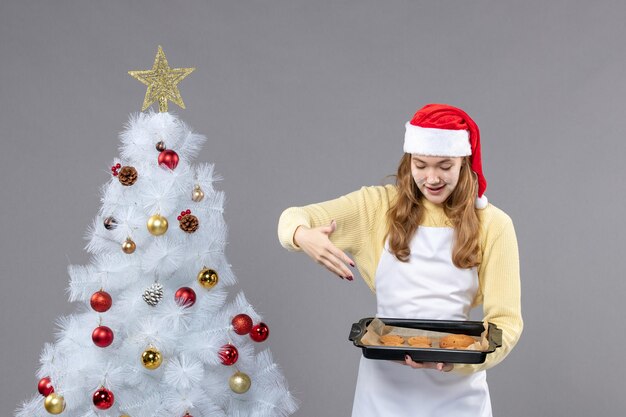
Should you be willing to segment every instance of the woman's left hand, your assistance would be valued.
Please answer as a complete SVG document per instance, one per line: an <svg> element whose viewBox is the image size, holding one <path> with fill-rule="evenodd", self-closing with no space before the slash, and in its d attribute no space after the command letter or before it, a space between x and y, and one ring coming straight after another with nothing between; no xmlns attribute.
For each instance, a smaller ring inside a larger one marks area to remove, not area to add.
<svg viewBox="0 0 626 417"><path fill-rule="evenodd" d="M416 362L411 359L409 355L405 355L405 360L404 364L410 366L415 369L436 369L442 372L450 372L454 368L454 364L448 363L424 362Z"/></svg>

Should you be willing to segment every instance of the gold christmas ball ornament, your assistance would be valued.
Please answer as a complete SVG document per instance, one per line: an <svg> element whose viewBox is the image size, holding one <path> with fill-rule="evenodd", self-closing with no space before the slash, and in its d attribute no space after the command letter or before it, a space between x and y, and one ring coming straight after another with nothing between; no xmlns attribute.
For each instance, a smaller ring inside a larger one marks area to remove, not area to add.
<svg viewBox="0 0 626 417"><path fill-rule="evenodd" d="M162 355L155 347L150 347L142 353L141 359L144 367L150 370L154 370L160 367L162 363Z"/></svg>
<svg viewBox="0 0 626 417"><path fill-rule="evenodd" d="M251 385L251 381L250 377L246 374L242 372L238 371L231 376L229 380L229 385L231 390L236 393L241 394L245 393L249 390Z"/></svg>
<svg viewBox="0 0 626 417"><path fill-rule="evenodd" d="M219 278L217 273L214 269L209 269L205 267L198 274L197 279L200 285L206 289L210 289L214 287L218 282Z"/></svg>
<svg viewBox="0 0 626 417"><path fill-rule="evenodd" d="M159 214L155 214L149 218L147 224L147 228L150 233L155 236L160 236L166 233L168 229L168 223L167 219Z"/></svg>
<svg viewBox="0 0 626 417"><path fill-rule="evenodd" d="M201 185L195 185L195 186L192 193L192 199L194 202L198 202L202 201L204 197L204 193L200 186Z"/></svg>
<svg viewBox="0 0 626 417"><path fill-rule="evenodd" d="M122 245L122 249L124 253L129 254L133 254L136 249L136 245L134 241L129 237L128 237Z"/></svg>
<svg viewBox="0 0 626 417"><path fill-rule="evenodd" d="M47 412L51 414L59 414L63 412L65 408L65 402L63 396L56 393L52 393L45 397L44 406Z"/></svg>

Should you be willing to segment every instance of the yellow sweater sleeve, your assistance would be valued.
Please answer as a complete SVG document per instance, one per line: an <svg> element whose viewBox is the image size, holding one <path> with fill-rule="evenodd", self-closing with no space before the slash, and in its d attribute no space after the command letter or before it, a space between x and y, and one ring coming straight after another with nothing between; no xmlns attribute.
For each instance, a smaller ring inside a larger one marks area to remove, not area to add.
<svg viewBox="0 0 626 417"><path fill-rule="evenodd" d="M455 365L455 371L463 373L469 373L491 368L503 360L511 351L519 339L523 329L523 322L521 314L521 301L518 245L513 224L509 217L505 215L504 223L487 233L482 262L478 269L483 304L484 320L496 324L502 331L502 346L497 348L495 352L488 354L485 363L474 365Z"/></svg>
<svg viewBox="0 0 626 417"><path fill-rule="evenodd" d="M385 217L391 201L396 193L394 186L368 186L351 193L329 201L300 207L292 207L287 209L281 214L278 224L278 235L281 245L292 252L301 250L293 241L294 234L298 226L316 227L328 225L334 219L337 224L337 229L331 234L330 239L338 248L351 254L362 277L371 290L375 293L375 285L374 278L378 262L383 249L384 239L386 232L386 224Z"/></svg>
<svg viewBox="0 0 626 417"><path fill-rule="evenodd" d="M329 225L333 219L337 224L337 229L331 234L330 239L339 249L344 250L352 254L358 253L364 243L370 236L373 226L380 221L379 214L382 187L362 187L361 189L332 200L300 207L290 207L281 214L278 224L278 235L281 245L292 252L301 250L293 241L294 234L298 226L303 225L310 228Z"/></svg>

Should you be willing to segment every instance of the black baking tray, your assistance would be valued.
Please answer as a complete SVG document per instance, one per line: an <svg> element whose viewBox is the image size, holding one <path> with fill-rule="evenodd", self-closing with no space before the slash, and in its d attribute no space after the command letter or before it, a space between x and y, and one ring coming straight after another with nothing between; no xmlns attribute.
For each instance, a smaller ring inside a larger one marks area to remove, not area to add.
<svg viewBox="0 0 626 417"><path fill-rule="evenodd" d="M408 346L371 346L361 344L361 338L365 333L367 327L375 317L369 317L352 324L349 339L357 347L362 348L363 356L369 359L394 360L405 361L405 355L409 355L415 362L436 362L455 363L476 364L484 362L487 354L493 352L502 345L502 330L492 323L488 323L488 332L489 350L481 351L429 348L416 348ZM415 319L383 318L379 317L386 325L457 334L464 334L472 336L480 336L484 330L484 322L476 321L434 320Z"/></svg>

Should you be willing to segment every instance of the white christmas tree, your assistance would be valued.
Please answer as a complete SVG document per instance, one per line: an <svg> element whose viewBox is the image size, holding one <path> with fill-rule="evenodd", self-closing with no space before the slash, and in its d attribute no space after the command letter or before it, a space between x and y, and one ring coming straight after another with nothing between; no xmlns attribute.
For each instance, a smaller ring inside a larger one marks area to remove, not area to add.
<svg viewBox="0 0 626 417"><path fill-rule="evenodd" d="M102 189L102 206L87 234L87 250L92 256L90 264L85 266L70 265L69 300L80 304L75 313L59 319L56 341L44 347L37 376L39 393L16 410L16 417L39 417L56 414L72 417L153 417L288 416L298 409L280 370L267 349L256 351L267 338L270 331L241 292L228 294L237 281L224 254L228 230L223 217L224 193L213 188L217 178L212 164L190 165L206 138L192 131L174 115L167 112L167 99L185 108L176 86L193 68L170 69L160 46L153 70L130 72L148 86L143 111L158 100L160 112L140 113L131 117L121 137L120 158L113 161L110 179Z"/></svg>

